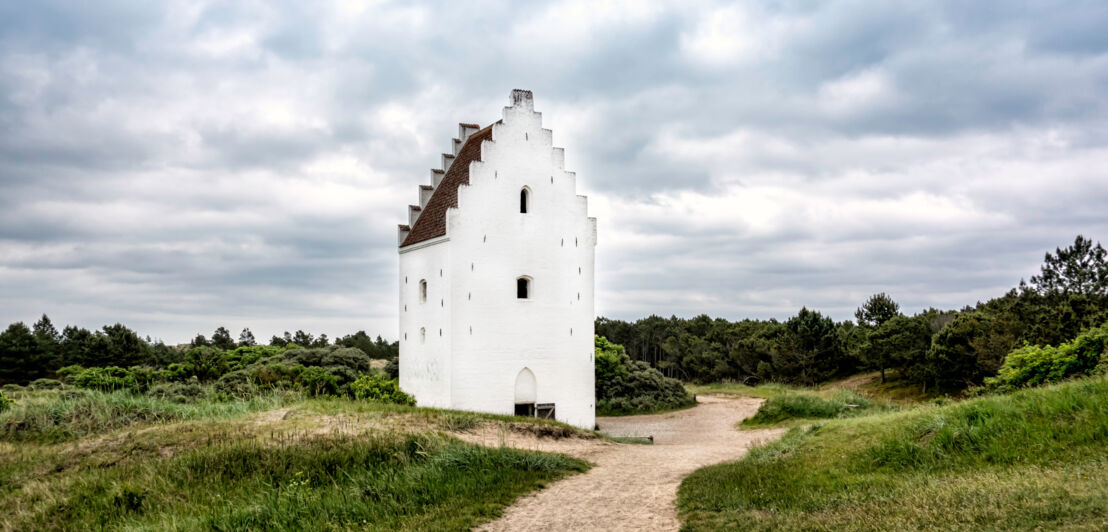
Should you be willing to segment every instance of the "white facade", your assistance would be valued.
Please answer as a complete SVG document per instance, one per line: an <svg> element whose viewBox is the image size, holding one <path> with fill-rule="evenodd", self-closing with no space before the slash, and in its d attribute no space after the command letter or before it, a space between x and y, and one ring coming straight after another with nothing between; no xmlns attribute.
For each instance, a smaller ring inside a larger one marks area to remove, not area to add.
<svg viewBox="0 0 1108 532"><path fill-rule="evenodd" d="M590 430L594 425L594 256L596 241L596 220L587 216L587 198L576 194L576 175L564 169L564 150L552 146L552 132L542 127L541 114L534 112L530 91L512 91L512 105L504 109L503 119L484 129L463 123L452 154L443 154L443 171L432 171L431 183L420 188L420 204L409 208L409 223L399 230L400 316L400 387L415 396L419 405L504 414L547 414L552 406L555 419ZM526 298L519 297L519 278L528 281ZM521 212L521 194L526 191L526 212Z"/></svg>

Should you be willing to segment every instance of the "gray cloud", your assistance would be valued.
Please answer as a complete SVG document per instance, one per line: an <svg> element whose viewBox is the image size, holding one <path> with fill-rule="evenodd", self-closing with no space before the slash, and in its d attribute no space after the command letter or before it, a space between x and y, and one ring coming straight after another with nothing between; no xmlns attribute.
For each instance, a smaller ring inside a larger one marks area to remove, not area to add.
<svg viewBox="0 0 1108 532"><path fill-rule="evenodd" d="M829 3L597 3L569 1L532 6L489 1L477 9L456 3L211 4L182 1L156 4L43 2L0 9L0 321L30 320L47 311L56 321L92 327L118 320L174 343L220 326L253 328L260 337L302 327L334 336L360 329L396 336L395 228L461 121L494 121L510 88L530 88L601 224L598 260L599 313L627 319L651 313L784 318L806 304L845 319L870 292L889 291L907 309L960 307L1001 293L1035 272L1044 251L1069 242L1077 232L1105 241L1108 155L1108 9L1100 3L935 2L900 4L860 1Z"/></svg>

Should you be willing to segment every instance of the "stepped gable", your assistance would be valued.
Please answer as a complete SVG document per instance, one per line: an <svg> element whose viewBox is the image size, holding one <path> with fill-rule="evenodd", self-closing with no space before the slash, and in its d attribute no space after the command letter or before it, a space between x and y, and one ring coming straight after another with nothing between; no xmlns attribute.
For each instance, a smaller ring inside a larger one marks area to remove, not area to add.
<svg viewBox="0 0 1108 532"><path fill-rule="evenodd" d="M468 137L459 152L425 206L405 239L399 247L404 247L441 236L446 235L446 216L447 210L458 206L457 194L458 186L469 185L469 170L470 162L481 160L481 142L492 139L492 124Z"/></svg>

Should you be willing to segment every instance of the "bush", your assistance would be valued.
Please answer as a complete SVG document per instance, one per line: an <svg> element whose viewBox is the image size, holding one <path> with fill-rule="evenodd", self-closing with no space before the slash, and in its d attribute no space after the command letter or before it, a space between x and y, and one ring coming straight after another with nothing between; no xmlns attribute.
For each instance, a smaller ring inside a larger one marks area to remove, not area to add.
<svg viewBox="0 0 1108 532"><path fill-rule="evenodd" d="M49 390L60 388L63 384L61 381L53 379L43 378L32 381L27 387L31 391Z"/></svg>
<svg viewBox="0 0 1108 532"><path fill-rule="evenodd" d="M399 367L398 358L393 358L388 360L388 361L384 367L384 374L391 379L399 379Z"/></svg>
<svg viewBox="0 0 1108 532"><path fill-rule="evenodd" d="M300 386L306 390L309 394L314 396L325 395L339 395L339 389L338 379L324 368L316 366L306 368L300 373L299 382Z"/></svg>
<svg viewBox="0 0 1108 532"><path fill-rule="evenodd" d="M299 348L286 350L282 357L283 363L307 366L334 367L336 366L345 367L360 373L370 371L372 359L360 349L335 346L320 348Z"/></svg>
<svg viewBox="0 0 1108 532"><path fill-rule="evenodd" d="M184 383L174 382L158 384L152 387L147 391L147 395L152 397L169 400L175 403L193 403L204 399L209 396L208 388L206 388L197 381Z"/></svg>
<svg viewBox="0 0 1108 532"><path fill-rule="evenodd" d="M135 392L140 392L140 384L134 375L126 369L115 366L84 368L77 366L70 366L58 371L66 382L76 387L107 392L125 390Z"/></svg>
<svg viewBox="0 0 1108 532"><path fill-rule="evenodd" d="M1055 382L1077 375L1089 375L1095 373L1098 368L1108 364L1108 353L1105 349L1108 344L1108 323L1097 328L1089 329L1073 340L1056 346L1035 346L1027 345L1014 350L1007 355L996 377L986 379L986 388L1001 391L1019 387L1032 386Z"/></svg>
<svg viewBox="0 0 1108 532"><path fill-rule="evenodd" d="M7 397L3 391L0 391L0 413L8 409L15 404L14 400Z"/></svg>
<svg viewBox="0 0 1108 532"><path fill-rule="evenodd" d="M604 337L595 336L595 390L597 401L597 412L601 415L615 415L635 413L644 413L688 407L695 404L695 400L676 379L666 377L658 370L641 361L631 361L622 346L608 342Z"/></svg>
<svg viewBox="0 0 1108 532"><path fill-rule="evenodd" d="M367 400L411 406L416 405L413 397L399 389L398 382L378 375L363 375L349 385L352 395L357 399Z"/></svg>
<svg viewBox="0 0 1108 532"><path fill-rule="evenodd" d="M231 371L242 369L259 361L260 360L281 355L286 349L282 347L272 346L259 346L241 346L224 353L227 369Z"/></svg>

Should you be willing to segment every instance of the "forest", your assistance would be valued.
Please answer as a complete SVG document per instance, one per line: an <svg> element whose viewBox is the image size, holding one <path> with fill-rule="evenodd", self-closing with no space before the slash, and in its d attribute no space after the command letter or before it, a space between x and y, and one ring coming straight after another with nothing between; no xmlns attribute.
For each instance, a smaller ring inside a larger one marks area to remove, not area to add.
<svg viewBox="0 0 1108 532"><path fill-rule="evenodd" d="M890 296L881 292L860 303L853 321L838 322L816 310L804 308L788 319L730 321L702 315L691 318L650 316L633 322L604 318L596 319L596 334L624 347L628 356L658 369L667 376L687 382L777 382L800 385L810 385L868 370L881 371L882 383L889 372L932 391L955 393L980 384L996 374L1009 353L1024 346L1058 345L1074 338L1082 331L1108 321L1108 259L1101 244L1079 235L1071 245L1046 254L1040 271L999 297L957 310L926 309L908 316Z"/></svg>

